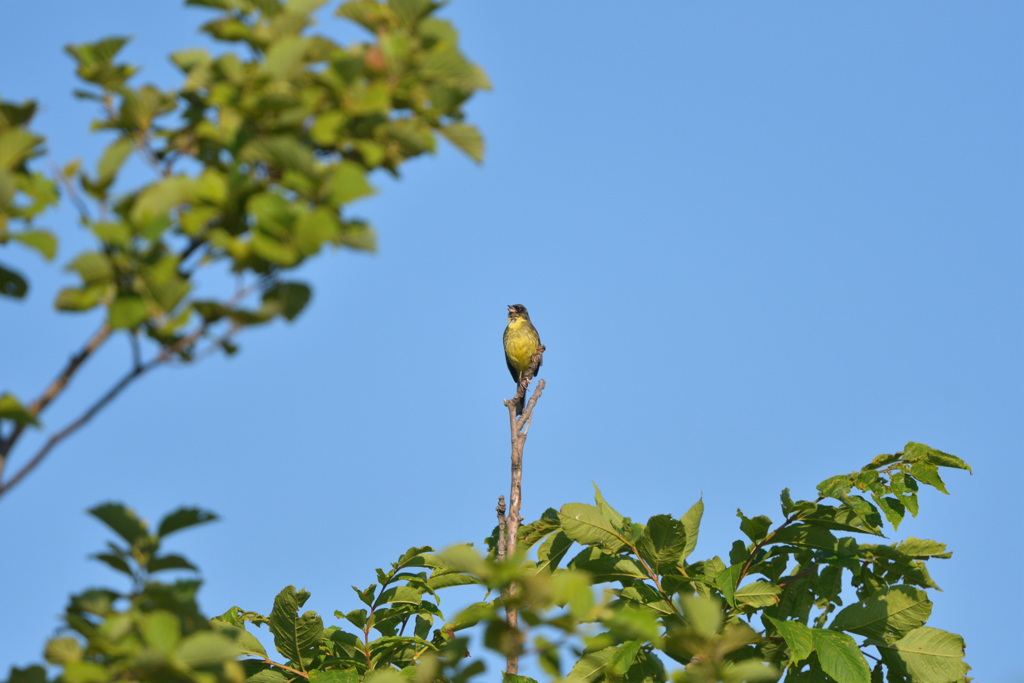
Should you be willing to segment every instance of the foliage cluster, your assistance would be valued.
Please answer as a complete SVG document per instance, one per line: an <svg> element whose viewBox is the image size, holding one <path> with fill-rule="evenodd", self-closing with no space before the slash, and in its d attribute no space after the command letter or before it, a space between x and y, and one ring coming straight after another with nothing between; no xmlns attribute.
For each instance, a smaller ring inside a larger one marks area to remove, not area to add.
<svg viewBox="0 0 1024 683"><path fill-rule="evenodd" d="M211 514L185 508L166 517L153 534L128 508L107 504L90 511L113 529L123 542L96 557L130 578L133 591L91 590L72 598L64 622L71 635L54 638L46 648L47 661L63 667L54 683L107 683L117 680L221 683L355 683L362 681L469 681L485 672L484 659L469 654L469 633L480 632L486 649L533 656L551 678L576 682L763 681L862 683L952 683L970 680L961 637L926 625L933 606L927 591L938 588L928 573L927 561L951 557L941 542L909 538L898 543L863 542L853 535L881 538L885 518L896 528L907 511L916 516L920 483L946 492L938 468L970 469L960 458L912 442L900 453L879 456L861 470L823 480L814 500L793 500L788 490L781 492L782 521L737 512L745 538L734 542L728 554L690 562L697 543L704 504L700 500L681 516L655 515L642 525L619 513L596 491L595 504L569 503L520 528L518 554L504 563L496 560L492 535L488 556L466 545L435 554L430 547L411 548L365 589L353 587L363 607L334 614L344 626L326 626L316 612L299 613L310 593L288 586L275 597L269 615L234 607L209 621L200 618L194 599L198 582L192 577L167 585L150 579L158 571L192 568L184 558L159 552L162 539L174 530L213 519ZM488 590L483 598L446 621L440 606L441 589L476 584ZM275 661L246 627L268 627L282 661ZM8 683L46 683L46 671L39 667L13 672ZM505 608L518 608L523 628L512 630L504 619ZM520 682L533 679L505 675L505 680Z"/></svg>
<svg viewBox="0 0 1024 683"><path fill-rule="evenodd" d="M311 299L311 288L288 274L327 246L374 250L375 234L367 221L350 215L349 204L374 192L367 176L378 170L396 175L407 160L435 150L440 135L479 162L484 144L477 129L464 121L463 105L478 90L489 87L487 76L460 53L455 28L434 14L440 5L429 0L356 0L342 4L335 13L371 32L374 41L344 45L310 31L323 0L187 0L219 12L202 30L227 48L218 56L201 49L182 50L170 57L185 79L176 90L132 83L138 67L117 61L126 37L66 47L85 86L75 95L96 103L100 112L91 129L113 137L91 173L72 161L52 178L34 168L33 161L43 153L44 139L29 130L37 105L0 102L0 245L17 242L53 260L58 249L55 234L37 225L40 214L57 202L62 187L96 246L75 256L66 266L78 281L60 291L54 305L61 311L105 310L106 323L50 389L30 404L9 393L0 394L0 470L25 427L39 423L39 416L81 363L116 331L128 331L134 347L134 368L97 408L143 372L166 362L188 362L214 352L234 353L239 330L277 318L294 319ZM29 283L15 268L0 263L0 295L25 297ZM21 471L0 484L0 495L23 475ZM133 157L141 169L125 171Z"/></svg>

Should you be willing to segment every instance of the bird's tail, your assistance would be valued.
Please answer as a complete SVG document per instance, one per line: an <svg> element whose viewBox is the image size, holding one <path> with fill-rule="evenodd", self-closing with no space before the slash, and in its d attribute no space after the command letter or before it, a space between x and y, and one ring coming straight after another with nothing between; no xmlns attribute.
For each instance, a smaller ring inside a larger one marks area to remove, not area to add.
<svg viewBox="0 0 1024 683"><path fill-rule="evenodd" d="M517 403L515 407L516 411L516 416L517 418L522 415L525 407L526 395L527 391L525 386L523 386L523 373L519 372L519 380L517 383L517 394L521 386L523 390L522 395Z"/></svg>

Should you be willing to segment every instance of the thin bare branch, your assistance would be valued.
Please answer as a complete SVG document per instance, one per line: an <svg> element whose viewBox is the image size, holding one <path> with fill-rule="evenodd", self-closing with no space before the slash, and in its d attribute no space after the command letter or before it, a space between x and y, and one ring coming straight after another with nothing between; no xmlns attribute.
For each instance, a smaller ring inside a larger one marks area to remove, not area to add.
<svg viewBox="0 0 1024 683"><path fill-rule="evenodd" d="M138 363L92 405L77 418L62 429L52 435L27 463L8 480L0 484L0 496L2 496L20 481L39 464L54 447L87 423L130 384L135 380L154 368L169 361L185 350L193 347L199 339L205 335L209 324L204 322L203 324L171 346L164 347L156 357L143 364ZM81 363L110 333L109 327L105 324L81 353L72 359L65 371L38 400L29 407L30 411L38 405L34 416L66 385L67 381ZM234 306L255 289L255 284L239 290L228 303L229 308ZM12 443L17 435L16 431L5 445ZM238 326L233 326L230 335Z"/></svg>
<svg viewBox="0 0 1024 683"><path fill-rule="evenodd" d="M127 374L95 403L78 418L59 431L52 435L29 461L7 481L0 485L0 497L17 484L42 461L54 446L85 424L135 379L145 371L146 366L140 366Z"/></svg>
<svg viewBox="0 0 1024 683"><path fill-rule="evenodd" d="M504 495L499 495L498 504L495 509L497 513L499 529L499 534L497 548L497 554L499 561L505 560L507 556L506 535L506 505Z"/></svg>
<svg viewBox="0 0 1024 683"><path fill-rule="evenodd" d="M66 386L83 363L109 338L111 331L109 325L104 324L86 343L79 352L70 358L67 364L41 395L37 398L27 407L27 411L34 417L38 417L45 409ZM6 439L0 444L0 475L2 475L5 463L8 455L24 430L25 425L17 425Z"/></svg>
<svg viewBox="0 0 1024 683"><path fill-rule="evenodd" d="M139 368L142 364L140 345L136 331L131 331L130 338L132 351L133 365L134 368Z"/></svg>
<svg viewBox="0 0 1024 683"><path fill-rule="evenodd" d="M70 180L54 162L51 166L51 170L60 183L64 188L67 195L78 212L83 223L90 223L92 219L87 206Z"/></svg>
<svg viewBox="0 0 1024 683"><path fill-rule="evenodd" d="M522 461L524 447L535 406L543 391L545 384L544 380L539 381L533 395L527 403L521 415L517 419L516 407L525 396L530 382L534 377L541 364L545 347L541 344L531 359L530 365L522 375L513 399L503 401L509 412L512 451L511 456L511 487L509 503L509 511L503 528L505 537L505 558L511 557L516 553L518 532L522 518L520 514L521 504ZM506 673L513 675L518 673L518 653L507 656L506 665ZM510 628L514 630L518 628L518 610L506 608L506 619ZM511 583L506 593L506 598L511 599L515 597L517 590L515 583Z"/></svg>

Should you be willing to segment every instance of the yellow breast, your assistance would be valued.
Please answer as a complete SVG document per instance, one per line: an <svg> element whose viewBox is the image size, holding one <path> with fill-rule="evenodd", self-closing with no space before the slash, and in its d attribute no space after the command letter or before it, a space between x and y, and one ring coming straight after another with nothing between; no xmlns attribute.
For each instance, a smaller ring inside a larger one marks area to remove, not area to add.
<svg viewBox="0 0 1024 683"><path fill-rule="evenodd" d="M537 349L539 339L535 330L521 318L510 322L505 332L504 339L505 352L514 368L520 372L525 371L529 365L530 360Z"/></svg>

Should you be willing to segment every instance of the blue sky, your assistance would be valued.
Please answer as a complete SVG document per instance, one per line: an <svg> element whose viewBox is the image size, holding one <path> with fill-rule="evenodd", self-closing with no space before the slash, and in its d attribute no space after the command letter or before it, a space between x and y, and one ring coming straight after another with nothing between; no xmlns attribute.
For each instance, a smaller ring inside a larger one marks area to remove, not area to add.
<svg viewBox="0 0 1024 683"><path fill-rule="evenodd" d="M315 299L298 321L246 332L239 356L156 373L124 395L0 504L6 559L0 568L0 670L37 661L70 592L117 579L85 556L102 548L107 532L82 511L104 500L123 500L152 521L182 503L215 510L223 519L172 543L204 569L203 607L216 614L235 604L265 613L284 585L304 586L314 594L308 606L326 615L356 606L351 590L412 545L481 541L493 528L495 499L508 488L508 422L501 400L513 391L499 348L507 303L525 303L548 349L543 374L548 386L530 432L524 467L524 515L593 497L592 480L616 508L638 520L659 513L681 514L702 495L707 509L697 556L725 554L739 534L735 509L779 518L779 491L810 498L817 482L917 440L965 458L975 470L946 476L951 496L925 492L920 515L891 536L944 540L955 555L930 569L941 587L929 624L963 634L977 681L1017 681L1020 636L1007 626L1005 589L1020 573L1022 536L1017 514L1024 433L1024 230L1024 6L1019 3L472 3L462 0L443 12L460 29L466 53L487 70L496 88L471 102L470 117L486 134L488 159L479 167L450 148L410 164L399 182L374 177L380 193L357 208L378 227L379 253L328 252L302 269ZM173 3L39 1L7 7L0 31L0 96L41 101L37 129L48 136L52 159L95 161L106 139L88 134L89 105L72 99L73 69L61 46L119 33L135 36L125 56L144 67L139 80L177 84L167 53L204 42L195 30L208 14ZM27 302L0 301L0 388L32 398L101 321L97 316L57 315L48 305L70 277L13 246L3 252L32 278ZM91 362L46 419L56 427L130 363L127 341L119 338ZM86 246L72 213L62 209L43 221L62 236L59 264ZM360 35L332 18L319 27L342 40Z"/></svg>

